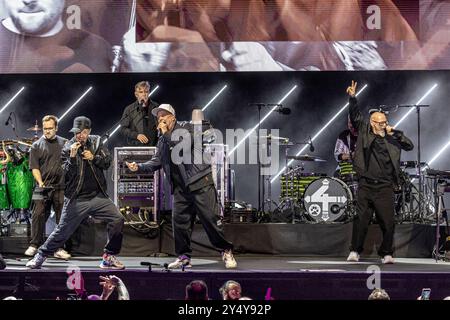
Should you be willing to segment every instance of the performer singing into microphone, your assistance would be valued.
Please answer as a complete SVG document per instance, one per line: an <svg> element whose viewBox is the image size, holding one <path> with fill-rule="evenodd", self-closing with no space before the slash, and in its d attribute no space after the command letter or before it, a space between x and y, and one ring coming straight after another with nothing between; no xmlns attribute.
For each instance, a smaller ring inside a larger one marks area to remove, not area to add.
<svg viewBox="0 0 450 320"><path fill-rule="evenodd" d="M219 208L216 191L211 171L211 162L195 163L196 156L207 156L202 153L202 140L200 139L199 147L195 142L197 129L190 123L177 123L175 116L175 111L170 104L162 104L151 112L157 117L160 134L157 145L157 152L148 162L140 164L132 163L126 163L130 171L153 172L162 167L165 173L170 179L174 201L172 216L173 230L175 242L175 251L178 257L173 263L169 264L169 268L191 267L191 235L194 222L197 214L212 244L222 251L222 257L226 268L236 268L237 264L232 253L233 245L224 238L222 226L219 222ZM181 145L184 152L182 158L178 159L179 153L172 153L180 150ZM190 157L184 154L190 151Z"/></svg>
<svg viewBox="0 0 450 320"><path fill-rule="evenodd" d="M141 81L135 85L135 93L136 101L125 108L123 115L120 122L122 134L127 138L127 145L134 146L156 146L157 141L156 121L151 111L159 105L149 98L150 90L150 84L146 81Z"/></svg>
<svg viewBox="0 0 450 320"><path fill-rule="evenodd" d="M400 163L401 149L408 151L413 150L413 143L400 131L395 129L388 124L386 113L381 110L371 110L369 122L364 119L359 109L355 95L357 83L352 80L352 85L346 89L349 96L349 113L352 124L358 132L358 139L356 145L354 160L354 167L359 177L359 186L357 198L357 209L356 216L353 222L353 232L350 253L346 261L359 261L371 218L374 211L383 234L383 240L378 250L378 254L382 257L382 263L387 264L394 263L393 255L394 221L395 208L394 197L394 186L400 184Z"/></svg>
<svg viewBox="0 0 450 320"><path fill-rule="evenodd" d="M64 205L60 222L44 244L39 248L34 258L25 265L29 268L36 269L40 268L48 256L54 253L74 232L83 220L91 216L97 219L107 222L108 241L104 249L103 259L99 267L105 269L124 269L124 265L114 256L119 253L122 245L124 219L106 193L107 184L103 171L108 169L111 163L111 157L108 150L102 145L101 136L90 135L91 129L91 122L89 118L82 116L74 118L73 128L69 131L74 132L74 137L64 145L62 156L65 179Z"/></svg>

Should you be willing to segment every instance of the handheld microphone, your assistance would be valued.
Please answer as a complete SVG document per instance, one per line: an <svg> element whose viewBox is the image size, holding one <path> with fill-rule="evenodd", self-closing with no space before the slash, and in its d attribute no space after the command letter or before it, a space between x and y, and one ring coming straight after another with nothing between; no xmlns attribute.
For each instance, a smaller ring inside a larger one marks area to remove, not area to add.
<svg viewBox="0 0 450 320"><path fill-rule="evenodd" d="M284 115L289 115L291 113L291 109L290 108L280 107L279 108L275 110L275 111L280 113Z"/></svg>
<svg viewBox="0 0 450 320"><path fill-rule="evenodd" d="M310 147L309 148L310 152L314 152L315 150L314 145L313 147L313 143L311 137L309 137L309 143Z"/></svg>

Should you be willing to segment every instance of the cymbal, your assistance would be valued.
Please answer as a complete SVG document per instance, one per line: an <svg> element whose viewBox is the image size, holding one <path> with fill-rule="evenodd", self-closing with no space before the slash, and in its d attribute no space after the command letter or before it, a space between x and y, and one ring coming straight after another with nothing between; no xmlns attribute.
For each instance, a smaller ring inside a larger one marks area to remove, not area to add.
<svg viewBox="0 0 450 320"><path fill-rule="evenodd" d="M400 164L401 167L410 168L415 168L417 165L417 161L401 161ZM425 162L421 162L420 166L423 167L423 166L427 166L428 164Z"/></svg>
<svg viewBox="0 0 450 320"><path fill-rule="evenodd" d="M31 147L32 145L32 143L30 143L26 140L22 141L17 141L17 143L23 145Z"/></svg>
<svg viewBox="0 0 450 320"><path fill-rule="evenodd" d="M328 161L319 157L306 155L301 155L299 156L287 156L287 159L297 160L302 161L319 162L326 162Z"/></svg>
<svg viewBox="0 0 450 320"><path fill-rule="evenodd" d="M27 131L35 131L37 132L42 130L43 129L38 126L36 125L32 127L27 129Z"/></svg>

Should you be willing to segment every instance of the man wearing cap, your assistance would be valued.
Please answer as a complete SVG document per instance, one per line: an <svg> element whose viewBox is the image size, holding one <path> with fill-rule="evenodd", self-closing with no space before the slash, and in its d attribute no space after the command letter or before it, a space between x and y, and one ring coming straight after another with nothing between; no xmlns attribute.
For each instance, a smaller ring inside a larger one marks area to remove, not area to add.
<svg viewBox="0 0 450 320"><path fill-rule="evenodd" d="M111 157L108 150L102 144L100 136L90 135L91 129L91 122L89 118L81 116L74 119L73 128L69 131L74 133L74 137L64 145L62 153L63 166L65 177L64 205L60 222L44 244L38 250L37 254L25 266L34 269L40 268L48 256L61 246L73 233L83 220L89 216L107 222L108 241L105 245L103 259L99 267L106 269L124 269L124 265L115 257L120 251L122 243L124 219L106 193L107 184L103 171L108 169L111 163Z"/></svg>
<svg viewBox="0 0 450 320"><path fill-rule="evenodd" d="M156 123L155 119L152 115L152 109L156 108L158 104L151 100L149 96L150 92L150 84L146 81L141 81L135 85L135 93L136 101L125 108L123 115L120 122L122 134L127 138L127 145L134 146L155 146L157 142L157 136Z"/></svg>
<svg viewBox="0 0 450 320"><path fill-rule="evenodd" d="M175 243L175 251L178 257L173 263L169 264L168 268L176 268L191 267L191 235L194 222L197 214L212 244L222 251L222 258L227 268L235 268L237 265L232 252L233 245L225 239L219 219L219 209L216 191L212 175L210 162L191 163L199 153L203 156L202 149L202 143L195 143L194 131L194 125L186 122L178 123L175 117L175 111L170 104L162 104L158 108L154 108L152 112L157 118L160 135L158 140L156 153L148 162L140 164L132 163L126 163L130 171L153 172L162 167L165 173L170 179L174 201L172 216L172 220ZM185 161L183 153L183 159L177 159L180 143L191 150L190 161Z"/></svg>
<svg viewBox="0 0 450 320"><path fill-rule="evenodd" d="M33 143L30 152L30 168L39 188L46 187L52 188L47 199L33 201L35 205L32 216L30 247L25 251L25 256L35 256L37 249L44 242L45 228L46 221L50 215L50 211L52 207L55 213L57 223L59 223L64 200L64 174L61 162L61 156L62 150L67 140L57 135L58 127L58 118L52 115L47 115L42 118L43 136ZM54 252L54 257L67 260L71 257L62 247Z"/></svg>
<svg viewBox="0 0 450 320"><path fill-rule="evenodd" d="M378 110L370 113L370 122L365 121L359 109L355 95L357 83L352 80L352 85L346 90L349 95L349 114L353 127L358 130L358 138L356 144L354 160L354 168L359 177L359 183L357 199L357 209L356 216L353 222L353 231L351 247L347 261L359 261L359 256L362 251L368 228L368 226L374 211L383 234L383 240L378 250L378 254L382 257L382 264L394 264L393 254L394 222L395 209L394 196L394 186L399 184L401 149L408 151L413 150L413 143L401 131L389 126L385 112Z"/></svg>

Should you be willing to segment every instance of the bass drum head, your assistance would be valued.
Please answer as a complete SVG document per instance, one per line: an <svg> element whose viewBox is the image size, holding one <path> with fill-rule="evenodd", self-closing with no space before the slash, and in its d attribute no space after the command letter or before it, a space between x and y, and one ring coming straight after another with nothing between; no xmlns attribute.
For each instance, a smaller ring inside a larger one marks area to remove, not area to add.
<svg viewBox="0 0 450 320"><path fill-rule="evenodd" d="M304 194L304 206L306 215L312 220L316 222L332 222L345 220L346 216L347 206L353 202L353 197L350 189L344 182L336 178L328 177L320 178L310 183L307 187Z"/></svg>

